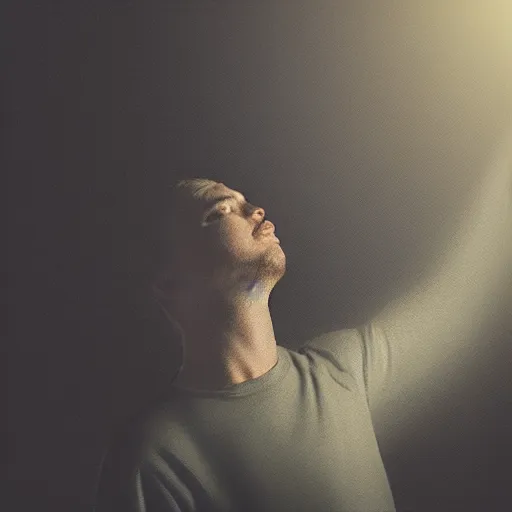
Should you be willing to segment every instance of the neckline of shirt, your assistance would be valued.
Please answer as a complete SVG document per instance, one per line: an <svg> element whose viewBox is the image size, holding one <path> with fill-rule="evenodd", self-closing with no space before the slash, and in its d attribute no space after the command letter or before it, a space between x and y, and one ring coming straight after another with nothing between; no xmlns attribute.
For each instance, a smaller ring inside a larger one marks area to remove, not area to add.
<svg viewBox="0 0 512 512"><path fill-rule="evenodd" d="M277 362L271 369L261 376L253 379L218 390L206 390L182 387L177 385L171 385L172 393L177 395L210 398L216 398L245 396L252 394L270 386L282 378L286 373L290 365L289 356L286 349L277 344L277 354L278 358Z"/></svg>

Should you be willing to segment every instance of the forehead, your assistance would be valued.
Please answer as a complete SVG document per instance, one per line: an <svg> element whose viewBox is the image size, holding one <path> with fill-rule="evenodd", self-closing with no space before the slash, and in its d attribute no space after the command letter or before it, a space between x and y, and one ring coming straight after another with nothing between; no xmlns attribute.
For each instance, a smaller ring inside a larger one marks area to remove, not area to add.
<svg viewBox="0 0 512 512"><path fill-rule="evenodd" d="M230 188L223 183L219 182L212 185L207 188L201 196L200 199L203 204L211 204L220 198L226 196L232 196L236 199L242 202L246 198L239 192L235 190Z"/></svg>
<svg viewBox="0 0 512 512"><path fill-rule="evenodd" d="M223 183L216 183L201 191L193 198L195 199L193 207L196 212L203 213L212 208L216 203L229 198L244 204L246 200L245 196L239 192L227 186Z"/></svg>
<svg viewBox="0 0 512 512"><path fill-rule="evenodd" d="M230 188L223 183L219 182L213 182L213 183L193 194L187 193L179 198L179 203L181 204L180 211L184 214L187 212L195 218L199 218L205 211L212 207L218 201L222 198L228 197L233 197L237 200L242 202L245 201L245 197L239 192ZM184 216L190 218L189 214Z"/></svg>

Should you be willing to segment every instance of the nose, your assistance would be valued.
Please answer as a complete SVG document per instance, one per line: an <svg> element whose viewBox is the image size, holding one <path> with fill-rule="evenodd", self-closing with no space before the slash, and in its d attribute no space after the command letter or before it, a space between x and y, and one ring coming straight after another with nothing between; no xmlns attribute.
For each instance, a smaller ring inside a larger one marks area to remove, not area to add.
<svg viewBox="0 0 512 512"><path fill-rule="evenodd" d="M245 214L252 218L255 218L255 214L256 215L260 216L262 221L265 217L265 210L262 208L254 205L248 202L244 205Z"/></svg>
<svg viewBox="0 0 512 512"><path fill-rule="evenodd" d="M260 207L256 207L252 214L253 217L256 214L260 215L262 220L265 218L265 211L264 209Z"/></svg>
<svg viewBox="0 0 512 512"><path fill-rule="evenodd" d="M250 216L255 222L254 230L255 228L255 230L264 222L265 218L265 211L264 209L260 207L256 207L251 205L251 211Z"/></svg>

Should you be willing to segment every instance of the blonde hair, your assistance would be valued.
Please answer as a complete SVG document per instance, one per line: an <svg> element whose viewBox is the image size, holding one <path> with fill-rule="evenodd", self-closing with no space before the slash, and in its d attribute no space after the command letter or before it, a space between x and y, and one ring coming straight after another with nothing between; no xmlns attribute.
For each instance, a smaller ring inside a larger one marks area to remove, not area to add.
<svg viewBox="0 0 512 512"><path fill-rule="evenodd" d="M185 192L186 194L195 198L200 198L204 196L205 191L218 183L210 179L204 178L191 178L189 179L182 179L176 182L173 187L173 190L177 196Z"/></svg>

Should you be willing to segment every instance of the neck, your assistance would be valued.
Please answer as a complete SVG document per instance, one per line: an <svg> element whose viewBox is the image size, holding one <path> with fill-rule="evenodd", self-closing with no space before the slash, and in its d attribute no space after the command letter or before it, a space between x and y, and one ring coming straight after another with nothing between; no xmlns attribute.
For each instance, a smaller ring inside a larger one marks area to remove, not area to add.
<svg viewBox="0 0 512 512"><path fill-rule="evenodd" d="M201 299L189 303L176 318L184 334L184 357L182 369L175 381L178 386L206 389L219 389L260 377L271 369L277 362L277 349L274 331L268 303L269 294L260 290L250 289L243 293L230 298L217 296L195 295Z"/></svg>

